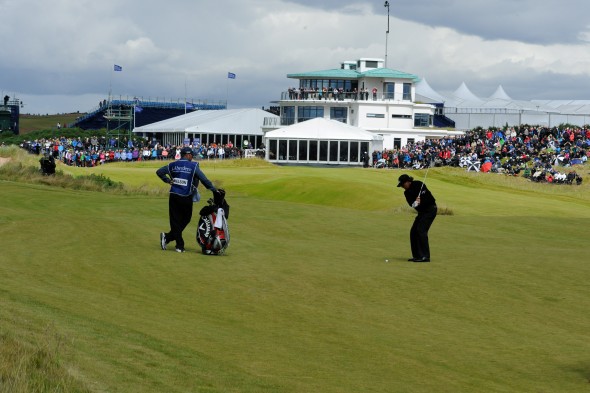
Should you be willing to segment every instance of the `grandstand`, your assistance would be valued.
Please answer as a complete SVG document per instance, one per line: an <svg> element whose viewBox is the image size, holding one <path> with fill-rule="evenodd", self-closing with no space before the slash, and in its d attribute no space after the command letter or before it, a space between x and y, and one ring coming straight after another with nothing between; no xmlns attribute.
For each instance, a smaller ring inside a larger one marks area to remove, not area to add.
<svg viewBox="0 0 590 393"><path fill-rule="evenodd" d="M103 101L96 107L83 116L79 118L74 122L68 125L68 127L75 127L87 130L106 128L108 130L130 130L133 128L171 118L190 112L198 110L217 110L226 109L227 104L223 101L216 102L200 101L202 100L188 102L184 100L171 101L167 101L133 98L135 99L112 99Z"/></svg>

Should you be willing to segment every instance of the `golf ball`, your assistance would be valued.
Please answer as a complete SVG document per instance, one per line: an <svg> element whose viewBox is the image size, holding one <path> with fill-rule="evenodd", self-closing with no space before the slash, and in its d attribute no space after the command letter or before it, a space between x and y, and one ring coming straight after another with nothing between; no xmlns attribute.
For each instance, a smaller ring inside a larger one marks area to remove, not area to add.
<svg viewBox="0 0 590 393"><path fill-rule="evenodd" d="M390 261L387 259L385 259L386 264L388 262Z"/></svg>

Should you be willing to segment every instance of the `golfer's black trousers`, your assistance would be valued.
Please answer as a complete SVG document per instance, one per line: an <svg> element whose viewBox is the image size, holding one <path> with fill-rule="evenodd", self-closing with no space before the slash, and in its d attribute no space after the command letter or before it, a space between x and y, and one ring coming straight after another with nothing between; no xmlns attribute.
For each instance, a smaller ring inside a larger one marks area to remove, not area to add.
<svg viewBox="0 0 590 393"><path fill-rule="evenodd" d="M424 258L430 258L430 253L428 235L429 229L437 215L437 207L433 206L432 208L424 212L418 212L410 231L410 236L412 256L417 259Z"/></svg>
<svg viewBox="0 0 590 393"><path fill-rule="evenodd" d="M169 206L170 232L165 234L167 242L176 241L176 248L183 249L184 251L184 241L182 235L183 230L185 229L192 219L193 205L192 196L185 197L170 193L169 196Z"/></svg>

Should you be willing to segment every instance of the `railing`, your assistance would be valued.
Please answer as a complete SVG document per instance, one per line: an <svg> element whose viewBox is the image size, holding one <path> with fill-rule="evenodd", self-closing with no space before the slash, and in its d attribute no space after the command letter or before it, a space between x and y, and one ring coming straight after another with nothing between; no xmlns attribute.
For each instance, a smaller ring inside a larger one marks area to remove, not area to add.
<svg viewBox="0 0 590 393"><path fill-rule="evenodd" d="M353 92L345 91L334 93L334 91L325 91L327 92L311 90L296 90L281 92L281 101L349 101L386 101L411 102L411 95L407 93L397 93L378 91L374 93L372 91L362 92Z"/></svg>
<svg viewBox="0 0 590 393"><path fill-rule="evenodd" d="M277 119L276 125L278 126L280 121L280 126L287 126L295 124L295 119L293 118L280 118L282 119ZM300 123L309 120L315 119L317 117L299 117L297 122ZM331 118L331 120L333 120L341 122L345 124L347 123L347 118L345 117L338 117L336 118Z"/></svg>
<svg viewBox="0 0 590 393"><path fill-rule="evenodd" d="M280 125L280 119L276 117L265 117L263 123L263 127L275 127Z"/></svg>

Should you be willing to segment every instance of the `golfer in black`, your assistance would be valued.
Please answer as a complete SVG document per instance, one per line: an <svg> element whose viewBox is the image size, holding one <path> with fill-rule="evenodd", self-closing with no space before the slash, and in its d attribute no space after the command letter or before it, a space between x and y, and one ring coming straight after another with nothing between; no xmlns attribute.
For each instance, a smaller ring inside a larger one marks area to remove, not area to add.
<svg viewBox="0 0 590 393"><path fill-rule="evenodd" d="M192 218L193 204L193 195L200 180L205 187L213 192L214 194L218 192L200 169L198 163L192 161L193 155L192 149L184 146L181 150L181 157L180 159L158 169L156 173L163 181L171 185L169 196L169 210L170 232L160 234L160 242L162 250L166 250L167 242L176 241L176 252L185 252L182 232L190 222Z"/></svg>
<svg viewBox="0 0 590 393"><path fill-rule="evenodd" d="M428 237L428 232L430 227L437 215L437 208L435 199L424 183L420 181L414 181L412 177L406 174L399 176L397 187L401 187L405 190L404 193L406 200L411 207L415 208L418 213L411 228L410 235L412 257L407 261L416 262L430 262L430 253Z"/></svg>

